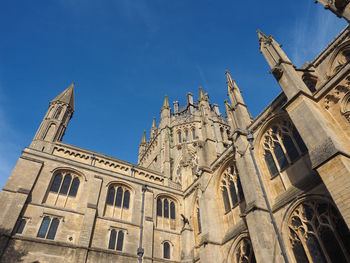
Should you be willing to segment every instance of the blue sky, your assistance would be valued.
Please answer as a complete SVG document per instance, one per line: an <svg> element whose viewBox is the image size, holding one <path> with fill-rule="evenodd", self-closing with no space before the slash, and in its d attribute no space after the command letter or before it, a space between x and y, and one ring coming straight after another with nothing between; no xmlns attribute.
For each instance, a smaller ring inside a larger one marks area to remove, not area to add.
<svg viewBox="0 0 350 263"><path fill-rule="evenodd" d="M0 1L0 190L5 183L23 148L29 145L47 109L49 101L75 81L76 109L63 141L71 144L135 163L137 162L138 145L144 129L149 132L154 115L159 122L159 115L164 95L168 94L170 102L180 100L180 106L184 104L187 92L192 92L197 99L199 85L209 94L211 102L219 104L221 112L224 112L223 102L226 98L225 69L229 70L243 92L244 99L254 117L278 94L280 90L259 50L256 31L259 27L265 34L272 34L296 66L300 66L306 61L311 61L347 24L312 0L261 1L167 0L52 0L20 1Z"/></svg>

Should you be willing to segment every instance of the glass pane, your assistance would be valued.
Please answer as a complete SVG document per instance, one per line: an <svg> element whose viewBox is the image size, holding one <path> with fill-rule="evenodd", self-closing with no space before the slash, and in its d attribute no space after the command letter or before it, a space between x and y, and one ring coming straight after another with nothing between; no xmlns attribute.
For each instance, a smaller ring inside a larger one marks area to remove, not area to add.
<svg viewBox="0 0 350 263"><path fill-rule="evenodd" d="M41 238L45 238L47 231L51 220L47 215L43 220L38 233L37 236L37 237Z"/></svg>
<svg viewBox="0 0 350 263"><path fill-rule="evenodd" d="M123 189L120 187L118 187L117 192L115 203L115 206L120 207L121 207L123 193Z"/></svg>
<svg viewBox="0 0 350 263"><path fill-rule="evenodd" d="M196 138L195 129L192 130L192 136L194 141Z"/></svg>
<svg viewBox="0 0 350 263"><path fill-rule="evenodd" d="M293 136L298 145L301 152L304 153L308 151L308 150L300 135L294 126L293 131Z"/></svg>
<svg viewBox="0 0 350 263"><path fill-rule="evenodd" d="M161 199L158 198L157 201L157 216L162 216L162 203Z"/></svg>
<svg viewBox="0 0 350 263"><path fill-rule="evenodd" d="M123 231L119 231L118 236L117 244L117 248L116 248L117 250L122 251L124 236L124 235Z"/></svg>
<svg viewBox="0 0 350 263"><path fill-rule="evenodd" d="M242 187L240 180L240 179L241 178L237 177L237 182L238 194L241 202L242 201L244 200L244 195Z"/></svg>
<svg viewBox="0 0 350 263"><path fill-rule="evenodd" d="M21 234L22 234L23 231L26 224L26 220L22 218L19 223L16 233Z"/></svg>
<svg viewBox="0 0 350 263"><path fill-rule="evenodd" d="M278 170L276 166L275 162L271 153L271 152L266 150L265 153L265 161L269 170L270 174L271 178L272 177L278 174Z"/></svg>
<svg viewBox="0 0 350 263"><path fill-rule="evenodd" d="M163 255L163 258L170 259L170 246L168 242L165 242L163 245L163 253L164 251Z"/></svg>
<svg viewBox="0 0 350 263"><path fill-rule="evenodd" d="M60 194L67 194L71 181L71 175L69 174L67 174L64 178L61 189L60 190Z"/></svg>
<svg viewBox="0 0 350 263"><path fill-rule="evenodd" d="M75 178L74 178L69 192L69 196L71 196L75 197L77 194L78 189L79 187L80 181L77 177Z"/></svg>
<svg viewBox="0 0 350 263"><path fill-rule="evenodd" d="M325 248L326 248L328 255L330 258L332 262L343 263L347 263L347 261L338 241L334 235L333 231L329 228L325 226L320 229L320 237ZM350 245L350 244L346 244L349 245Z"/></svg>
<svg viewBox="0 0 350 263"><path fill-rule="evenodd" d="M62 180L62 175L63 174L59 173L57 174L56 174L53 181L51 186L50 191L53 192L57 193L61 184Z"/></svg>
<svg viewBox="0 0 350 263"><path fill-rule="evenodd" d="M114 187L111 187L108 192L106 203L109 205L113 205L115 196L115 192Z"/></svg>
<svg viewBox="0 0 350 263"><path fill-rule="evenodd" d="M110 234L109 246L107 247L110 249L115 249L116 235L116 231L113 229Z"/></svg>
<svg viewBox="0 0 350 263"><path fill-rule="evenodd" d="M164 202L164 216L165 218L169 218L169 203L167 199L165 199Z"/></svg>
<svg viewBox="0 0 350 263"><path fill-rule="evenodd" d="M236 192L236 189L233 181L230 181L230 187L229 185L230 193L233 207L234 206L237 204L238 204L238 200Z"/></svg>
<svg viewBox="0 0 350 263"><path fill-rule="evenodd" d="M49 239L53 240L55 237L57 229L59 224L59 220L56 218L54 219L53 219L48 233L47 238L48 239Z"/></svg>
<svg viewBox="0 0 350 263"><path fill-rule="evenodd" d="M197 218L198 230L200 234L202 232L201 227L201 226L200 211L198 207L197 210Z"/></svg>
<svg viewBox="0 0 350 263"><path fill-rule="evenodd" d="M281 170L288 166L288 164L289 164L281 147L278 143L275 143L274 146L274 153Z"/></svg>
<svg viewBox="0 0 350 263"><path fill-rule="evenodd" d="M229 203L229 198L228 194L227 189L228 188L224 187L222 192L224 205L225 209L225 212L227 212L231 210L230 201Z"/></svg>
<svg viewBox="0 0 350 263"><path fill-rule="evenodd" d="M288 155L292 162L293 162L298 159L299 155L299 154L292 140L289 135L284 135L283 138L283 144L286 150Z"/></svg>
<svg viewBox="0 0 350 263"><path fill-rule="evenodd" d="M310 234L309 233L306 243L312 259L314 263L315 262L320 263L325 263L327 262L324 255L322 250L317 239L314 235Z"/></svg>
<svg viewBox="0 0 350 263"><path fill-rule="evenodd" d="M179 132L178 135L178 141L180 144L182 140L181 137L181 132Z"/></svg>
<svg viewBox="0 0 350 263"><path fill-rule="evenodd" d="M175 219L175 206L174 202L171 202L170 205L170 217L171 219Z"/></svg>
<svg viewBox="0 0 350 263"><path fill-rule="evenodd" d="M130 197L130 193L127 189L124 194L123 207L124 208L128 209L129 207Z"/></svg>
<svg viewBox="0 0 350 263"><path fill-rule="evenodd" d="M54 118L57 119L58 119L61 113L62 109L62 107L59 107L56 112Z"/></svg>

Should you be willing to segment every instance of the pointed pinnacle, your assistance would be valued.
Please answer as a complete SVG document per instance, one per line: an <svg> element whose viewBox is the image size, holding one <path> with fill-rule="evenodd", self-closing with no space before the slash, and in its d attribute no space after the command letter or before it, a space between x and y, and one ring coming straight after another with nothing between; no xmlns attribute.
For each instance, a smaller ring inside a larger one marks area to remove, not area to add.
<svg viewBox="0 0 350 263"><path fill-rule="evenodd" d="M170 110L169 102L168 101L168 97L166 94L163 102L163 104L162 109L169 108Z"/></svg>
<svg viewBox="0 0 350 263"><path fill-rule="evenodd" d="M257 31L258 37L259 42L260 42L267 39L268 37L258 29Z"/></svg>
<svg viewBox="0 0 350 263"><path fill-rule="evenodd" d="M203 90L201 86L200 85L199 91L199 95L198 100L200 101L201 100L205 100L205 95Z"/></svg>
<svg viewBox="0 0 350 263"><path fill-rule="evenodd" d="M227 82L226 83L231 87L233 87L235 82L232 78L228 70L226 70L225 73L227 78Z"/></svg>
<svg viewBox="0 0 350 263"><path fill-rule="evenodd" d="M69 105L73 110L74 112L74 87L75 83L74 81L71 85L60 94L54 98L51 102L53 102L57 101L62 102Z"/></svg>
<svg viewBox="0 0 350 263"><path fill-rule="evenodd" d="M155 117L153 117L152 125L152 129L156 129Z"/></svg>
<svg viewBox="0 0 350 263"><path fill-rule="evenodd" d="M142 138L141 143L146 143L147 142L146 137L146 131L144 130Z"/></svg>

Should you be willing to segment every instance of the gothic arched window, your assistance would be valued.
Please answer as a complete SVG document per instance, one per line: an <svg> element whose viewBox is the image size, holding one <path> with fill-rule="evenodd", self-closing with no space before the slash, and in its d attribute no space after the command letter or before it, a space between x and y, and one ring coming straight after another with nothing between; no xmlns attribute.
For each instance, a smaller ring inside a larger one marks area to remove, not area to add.
<svg viewBox="0 0 350 263"><path fill-rule="evenodd" d="M232 165L225 169L225 170L222 175L220 188L222 193L223 202L226 214L228 212L235 207L242 201L244 200L244 196L240 180L237 172L235 166Z"/></svg>
<svg viewBox="0 0 350 263"><path fill-rule="evenodd" d="M283 170L300 158L301 155L308 151L302 139L293 124L288 120L282 120L273 124L271 128L266 131L263 137L263 141L264 155L265 162L268 169L271 177L273 177L279 173L279 171Z"/></svg>
<svg viewBox="0 0 350 263"><path fill-rule="evenodd" d="M130 219L129 217L131 212L129 208L130 208L131 204L131 190L127 187L123 185L115 184L114 184L109 187L106 197L106 202L105 215L107 216L121 218Z"/></svg>
<svg viewBox="0 0 350 263"><path fill-rule="evenodd" d="M163 228L169 228L174 230L176 227L176 203L172 198L168 197L158 197L156 203L156 204L157 226Z"/></svg>
<svg viewBox="0 0 350 263"><path fill-rule="evenodd" d="M54 119L58 119L61 113L62 109L62 108L63 107L59 106L55 113L54 118Z"/></svg>
<svg viewBox="0 0 350 263"><path fill-rule="evenodd" d="M118 231L114 229L112 229L110 233L110 236L108 248L111 249L115 250L122 251L124 239L124 232L121 230Z"/></svg>
<svg viewBox="0 0 350 263"><path fill-rule="evenodd" d="M180 144L182 142L182 138L181 131L178 131L177 135L178 133L178 143Z"/></svg>
<svg viewBox="0 0 350 263"><path fill-rule="evenodd" d="M50 216L46 216L44 217L38 232L37 237L42 238L54 240L59 224L59 219L57 218L51 218Z"/></svg>
<svg viewBox="0 0 350 263"><path fill-rule="evenodd" d="M250 239L249 239L246 237L241 240L238 243L234 253L234 258L233 262L236 263L256 263L256 261L253 249L251 243Z"/></svg>
<svg viewBox="0 0 350 263"><path fill-rule="evenodd" d="M163 258L168 259L170 259L170 244L168 242L164 242L163 245Z"/></svg>
<svg viewBox="0 0 350 263"><path fill-rule="evenodd" d="M59 171L54 175L45 201L47 204L74 208L72 207L77 202L72 200L77 196L80 184L80 180L79 176L71 172L67 171Z"/></svg>
<svg viewBox="0 0 350 263"><path fill-rule="evenodd" d="M192 131L192 139L195 140L196 140L196 135L195 128L193 128Z"/></svg>
<svg viewBox="0 0 350 263"><path fill-rule="evenodd" d="M299 263L317 263L330 262L345 263L350 262L350 233L348 228L341 216L335 207L326 201L316 200L309 200L303 202L296 207L292 213L288 221L289 235L289 240L295 259Z"/></svg>

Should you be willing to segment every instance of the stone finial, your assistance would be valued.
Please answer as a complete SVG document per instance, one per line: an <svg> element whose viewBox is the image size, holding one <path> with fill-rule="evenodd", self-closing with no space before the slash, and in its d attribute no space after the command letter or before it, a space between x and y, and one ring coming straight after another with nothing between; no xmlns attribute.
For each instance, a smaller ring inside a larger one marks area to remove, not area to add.
<svg viewBox="0 0 350 263"><path fill-rule="evenodd" d="M152 125L151 129L154 130L152 129L156 129L156 125L155 120L157 118L153 117Z"/></svg>
<svg viewBox="0 0 350 263"><path fill-rule="evenodd" d="M198 101L207 100L208 100L208 97L204 92L201 86L200 86L199 90L199 94Z"/></svg>

